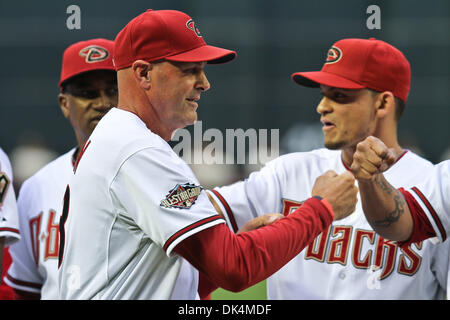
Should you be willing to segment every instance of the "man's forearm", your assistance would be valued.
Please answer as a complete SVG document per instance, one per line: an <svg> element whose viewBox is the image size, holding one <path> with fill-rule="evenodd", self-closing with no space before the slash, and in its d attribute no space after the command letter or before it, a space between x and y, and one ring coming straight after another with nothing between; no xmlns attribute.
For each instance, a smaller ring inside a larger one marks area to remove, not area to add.
<svg viewBox="0 0 450 320"><path fill-rule="evenodd" d="M362 204L365 215L369 223L376 232L385 238L398 241L406 241L411 235L413 227L413 221L407 204L401 192L388 183L383 174L378 174L371 180L358 181Z"/></svg>

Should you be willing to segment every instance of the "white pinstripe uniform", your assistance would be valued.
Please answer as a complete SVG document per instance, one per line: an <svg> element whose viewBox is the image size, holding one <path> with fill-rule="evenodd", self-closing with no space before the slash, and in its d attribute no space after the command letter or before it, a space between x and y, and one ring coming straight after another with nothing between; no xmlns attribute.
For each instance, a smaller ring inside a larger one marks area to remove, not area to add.
<svg viewBox="0 0 450 320"><path fill-rule="evenodd" d="M82 155L65 197L68 211L64 211L61 220L61 246L62 262L59 272L61 299L198 299L198 271L178 255L171 254L174 247L186 237L205 229L224 222L218 215L187 164L179 158L161 137L151 132L140 118L129 112L113 108L100 121L82 151Z"/></svg>

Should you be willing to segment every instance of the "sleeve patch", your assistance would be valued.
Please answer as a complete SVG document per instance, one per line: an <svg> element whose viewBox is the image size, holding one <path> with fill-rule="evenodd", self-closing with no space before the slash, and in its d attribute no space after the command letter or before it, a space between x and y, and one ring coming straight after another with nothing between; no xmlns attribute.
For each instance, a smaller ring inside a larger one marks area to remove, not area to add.
<svg viewBox="0 0 450 320"><path fill-rule="evenodd" d="M165 208L169 208L190 209L197 199L203 189L203 186L197 186L193 184L186 183L184 184L178 184L172 189L168 193L165 199L161 200L160 206Z"/></svg>

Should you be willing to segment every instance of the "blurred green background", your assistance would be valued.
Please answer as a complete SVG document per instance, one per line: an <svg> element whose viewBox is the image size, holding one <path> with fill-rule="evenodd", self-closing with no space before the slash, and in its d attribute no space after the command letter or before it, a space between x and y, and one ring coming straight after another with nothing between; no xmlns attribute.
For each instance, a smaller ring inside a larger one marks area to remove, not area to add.
<svg viewBox="0 0 450 320"><path fill-rule="evenodd" d="M220 288L213 292L211 296L211 300L267 300L266 287L266 281L263 281L241 292L237 293L230 292Z"/></svg>

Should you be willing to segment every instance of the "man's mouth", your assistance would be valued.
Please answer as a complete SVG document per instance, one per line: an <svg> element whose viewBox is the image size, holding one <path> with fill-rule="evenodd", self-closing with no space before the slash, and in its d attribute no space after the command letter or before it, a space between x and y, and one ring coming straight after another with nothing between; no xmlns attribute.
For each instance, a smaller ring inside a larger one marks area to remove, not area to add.
<svg viewBox="0 0 450 320"><path fill-rule="evenodd" d="M194 97L192 98L186 98L187 101L191 104L197 107L198 107L198 102L200 99L200 97Z"/></svg>
<svg viewBox="0 0 450 320"><path fill-rule="evenodd" d="M100 121L103 117L105 114L102 114L91 118L90 120L91 122L94 121Z"/></svg>
<svg viewBox="0 0 450 320"><path fill-rule="evenodd" d="M323 130L330 130L336 127L336 125L332 122L326 119L321 118L323 119L320 120L323 125Z"/></svg>

